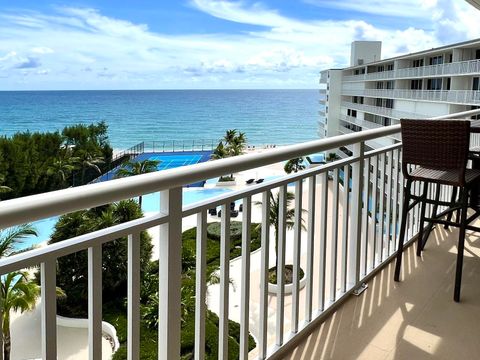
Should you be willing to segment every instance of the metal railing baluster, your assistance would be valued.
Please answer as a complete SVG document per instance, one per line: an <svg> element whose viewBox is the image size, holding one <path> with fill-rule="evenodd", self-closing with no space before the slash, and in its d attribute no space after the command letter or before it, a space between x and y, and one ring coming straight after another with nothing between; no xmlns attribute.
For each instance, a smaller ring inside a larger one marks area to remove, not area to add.
<svg viewBox="0 0 480 360"><path fill-rule="evenodd" d="M249 347L249 317L250 313L249 309L250 299L250 255L251 233L251 197L247 197L243 199L242 237L241 262L242 260L241 295L241 308L240 331L240 359L244 360L248 359Z"/></svg>
<svg viewBox="0 0 480 360"><path fill-rule="evenodd" d="M301 241L302 227L302 206L303 184L302 180L300 180L295 183L295 197L294 230L293 253L293 281L292 304L292 311L291 324L292 322L291 332L294 333L298 332L299 314L299 302L300 280Z"/></svg>
<svg viewBox="0 0 480 360"><path fill-rule="evenodd" d="M259 358L264 360L267 356L268 340L268 291L269 269L270 234L270 191L266 191L262 193L262 205L261 236L261 269L260 290L261 288L260 297L260 323L259 346Z"/></svg>
<svg viewBox="0 0 480 360"><path fill-rule="evenodd" d="M230 266L230 207L225 204L221 205L221 236L220 259L220 301L219 324L219 358L225 359L228 358L228 349L229 327L228 321L229 311L229 304Z"/></svg>
<svg viewBox="0 0 480 360"><path fill-rule="evenodd" d="M205 330L206 308L206 291L207 287L206 280L206 269L207 265L206 260L207 234L207 212L204 210L197 214L196 250L196 270L195 281L196 285L195 296L195 347L194 349L195 359L203 359L205 356Z"/></svg>
<svg viewBox="0 0 480 360"><path fill-rule="evenodd" d="M102 359L102 244L91 246L88 250L88 330L89 358L91 360Z"/></svg>
<svg viewBox="0 0 480 360"><path fill-rule="evenodd" d="M127 354L127 360L136 360L140 359L140 289L141 285L140 272L140 240L141 242L140 232L137 232L128 236L128 248L127 271L128 275L127 282Z"/></svg>

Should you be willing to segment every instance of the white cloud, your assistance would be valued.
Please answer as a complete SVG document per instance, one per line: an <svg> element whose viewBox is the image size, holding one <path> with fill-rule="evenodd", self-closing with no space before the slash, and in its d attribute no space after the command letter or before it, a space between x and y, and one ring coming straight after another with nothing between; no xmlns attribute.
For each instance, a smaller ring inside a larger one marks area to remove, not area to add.
<svg viewBox="0 0 480 360"><path fill-rule="evenodd" d="M54 50L50 48L46 47L35 47L31 49L31 52L35 54L41 54L41 55L45 54L49 54L54 53Z"/></svg>
<svg viewBox="0 0 480 360"><path fill-rule="evenodd" d="M0 83L0 88L13 88L21 83L34 88L111 88L268 87L317 87L318 73L321 69L348 65L350 44L354 40L383 40L383 56L388 57L421 50L479 36L480 28L477 24L477 12L461 1L441 0L384 0L381 7L394 16L403 18L408 8L415 9L418 25L395 29L376 26L369 20L301 20L286 16L257 2L214 0L191 0L191 6L206 14L228 21L259 26L258 30L248 32L170 35L151 31L148 26L106 16L95 9L60 7L50 14L28 11L0 12L0 77L7 78ZM374 14L373 5L380 0L373 0L362 11ZM347 4L358 7L361 2L354 0L346 0Z"/></svg>
<svg viewBox="0 0 480 360"><path fill-rule="evenodd" d="M436 0L367 0L369 1L361 0L302 0L306 3L324 8L330 8L351 11L355 11L361 13L371 14L385 16L389 16L411 18L423 18L428 17L429 14L428 9L435 5Z"/></svg>

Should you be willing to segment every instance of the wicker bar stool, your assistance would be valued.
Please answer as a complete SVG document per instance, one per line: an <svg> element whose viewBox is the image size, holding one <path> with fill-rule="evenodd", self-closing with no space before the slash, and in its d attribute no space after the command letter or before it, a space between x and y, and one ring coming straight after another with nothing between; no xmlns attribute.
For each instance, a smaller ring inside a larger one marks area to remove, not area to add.
<svg viewBox="0 0 480 360"><path fill-rule="evenodd" d="M462 120L416 120L401 119L401 126L403 147L402 172L406 181L396 264L394 277L394 281L399 281L402 259L407 216L409 211L421 202L419 232L417 238L417 255L421 254L426 241L423 237L424 227L424 222L441 224L460 228L459 235L454 294L454 300L458 302L460 298L460 293L465 235L466 229L480 231L480 229L469 225L480 213L477 209L474 214L467 219L468 199L469 192L480 180L480 169L466 169L469 152L470 130L470 122ZM452 186L459 189L459 201L454 204L439 200L438 192L441 185ZM429 218L425 218L425 210L427 202L436 206L447 206L448 210L438 215L433 215ZM421 196L417 196L411 193L412 182L423 182L423 191ZM428 189L431 184L436 184L437 192L434 199L427 199ZM461 210L460 221L452 222L450 218L452 211ZM408 171L410 166L414 167L412 171ZM447 219L440 219L446 215Z"/></svg>

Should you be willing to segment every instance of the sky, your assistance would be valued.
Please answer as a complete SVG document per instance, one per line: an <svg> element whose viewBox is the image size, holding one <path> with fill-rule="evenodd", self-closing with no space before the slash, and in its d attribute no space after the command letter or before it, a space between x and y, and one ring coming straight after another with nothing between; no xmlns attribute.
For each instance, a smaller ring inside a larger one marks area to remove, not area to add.
<svg viewBox="0 0 480 360"><path fill-rule="evenodd" d="M0 90L76 90L99 89L219 89L289 88L318 89L319 72L324 69L349 66L350 42L357 40L378 40L383 42L381 57L385 58L480 37L479 12L463 0L163 0L86 0L55 2L32 0L0 0Z"/></svg>

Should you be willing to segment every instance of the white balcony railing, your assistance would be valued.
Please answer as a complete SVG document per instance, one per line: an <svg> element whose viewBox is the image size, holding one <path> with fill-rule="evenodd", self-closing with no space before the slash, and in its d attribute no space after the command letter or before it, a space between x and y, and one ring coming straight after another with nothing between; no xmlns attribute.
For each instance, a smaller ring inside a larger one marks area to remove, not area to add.
<svg viewBox="0 0 480 360"><path fill-rule="evenodd" d="M190 166L0 202L0 229L7 227L154 192L160 191L160 213L97 231L0 260L0 275L25 268L39 265L41 270L41 338L43 359L57 359L56 294L56 259L82 251L88 250L88 279L89 359L101 359L102 297L101 245L128 235L128 359L139 359L140 231L159 226L160 233L158 358L164 360L180 359L182 220L187 217L197 216L195 359L203 359L205 353L206 273L206 238L207 210L221 205L219 344L219 358L228 359L228 321L231 308L229 304L230 202L240 200L243 204L243 221L240 296L240 358L248 359L248 335L251 330L258 341L256 351L259 359L280 358L286 349L314 328L365 281L394 256L403 192L401 169L401 143L368 152L364 151L364 142L398 134L400 125L391 126L274 149L264 152ZM259 167L314 153L327 151L345 146L352 146L354 156L250 187L182 208L182 186L202 180ZM279 273L276 294L269 300L267 279L269 265L273 260L268 254L271 245L269 215L271 192L279 193L278 265L282 270L288 254L293 264L293 291L286 302L284 272ZM249 225L252 221L252 198L262 199L260 215L262 226L257 298L251 288L251 280L255 273L251 269ZM292 233L286 229L287 185L294 183L295 192L295 226ZM418 209L414 209L408 223L408 239L412 239L417 231ZM300 266L305 270L306 288L301 290L299 280ZM302 208L307 208L305 233L301 228ZM269 321L269 306L273 302L275 321ZM457 118L480 111L448 115ZM443 199L450 198L447 189L442 189Z"/></svg>
<svg viewBox="0 0 480 360"><path fill-rule="evenodd" d="M351 96L358 96L395 99L409 99L434 102L444 102L461 104L476 105L480 104L480 91L470 90L420 90L398 89L358 89L360 90L349 89L344 87L342 90L342 95Z"/></svg>
<svg viewBox="0 0 480 360"><path fill-rule="evenodd" d="M343 77L343 81L357 81L380 80L402 79L411 78L444 76L465 75L480 74L480 60L468 60L470 61L465 61L425 66L421 67L403 68L389 71L368 73L367 74L349 75Z"/></svg>

